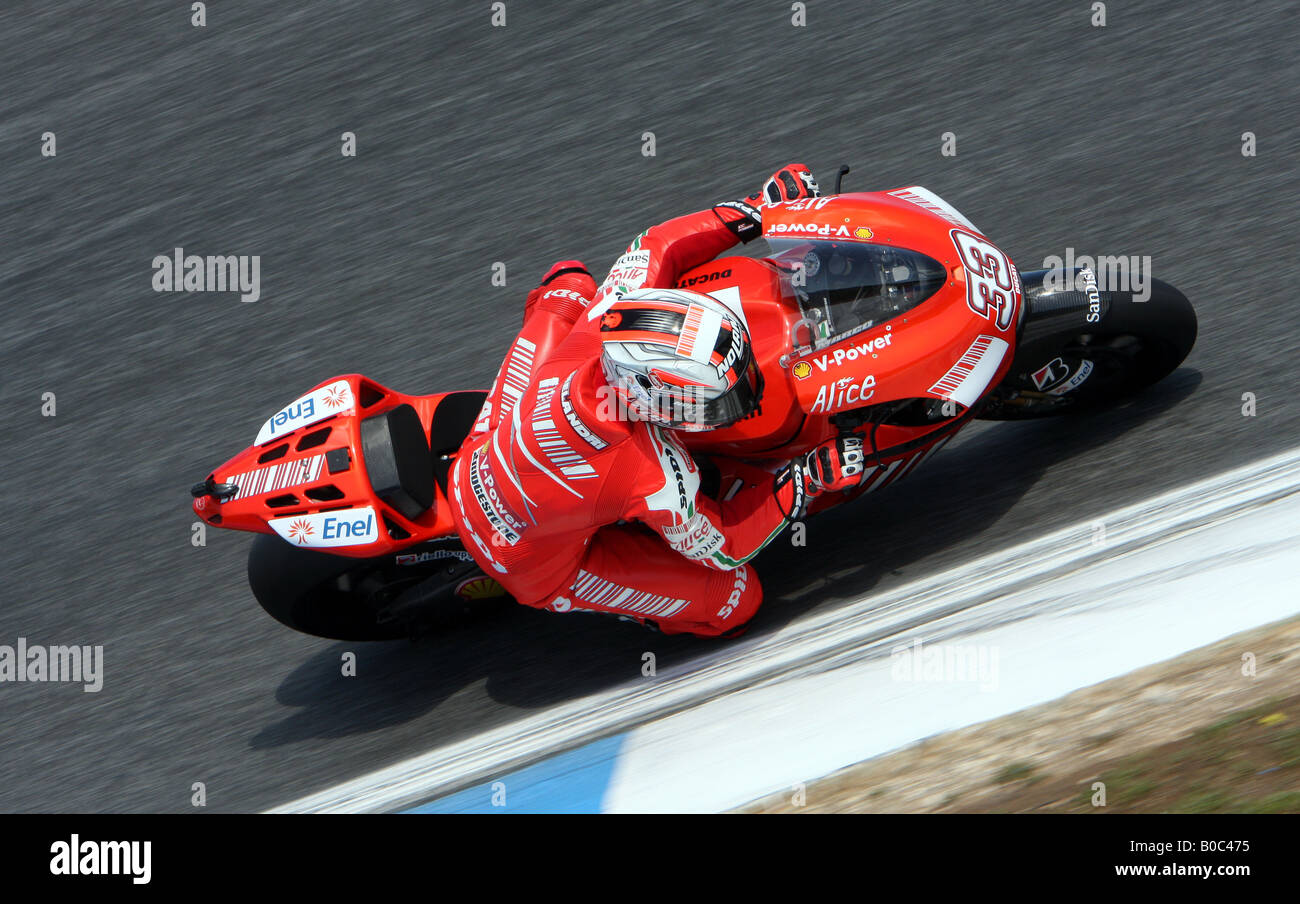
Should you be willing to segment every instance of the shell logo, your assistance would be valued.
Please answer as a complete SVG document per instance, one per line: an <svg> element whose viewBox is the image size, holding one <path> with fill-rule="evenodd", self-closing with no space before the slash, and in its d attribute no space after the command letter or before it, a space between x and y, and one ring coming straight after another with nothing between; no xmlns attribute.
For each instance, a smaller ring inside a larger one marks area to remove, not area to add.
<svg viewBox="0 0 1300 904"><path fill-rule="evenodd" d="M854 231L854 237L861 239L872 239L873 233L871 229L863 226L859 226Z"/></svg>
<svg viewBox="0 0 1300 904"><path fill-rule="evenodd" d="M811 373L812 369L810 364L805 361L800 361L793 366L792 371L795 377L801 380L806 379Z"/></svg>

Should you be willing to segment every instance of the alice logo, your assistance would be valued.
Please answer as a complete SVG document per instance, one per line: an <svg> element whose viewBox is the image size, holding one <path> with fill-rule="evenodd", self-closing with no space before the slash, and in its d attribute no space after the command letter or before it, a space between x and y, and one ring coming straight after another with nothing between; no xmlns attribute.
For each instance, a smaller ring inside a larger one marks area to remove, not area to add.
<svg viewBox="0 0 1300 904"><path fill-rule="evenodd" d="M152 286L155 292L229 292L239 291L241 302L256 302L260 297L260 255L186 255L181 247L176 247L172 255L156 255L152 262L153 273Z"/></svg>

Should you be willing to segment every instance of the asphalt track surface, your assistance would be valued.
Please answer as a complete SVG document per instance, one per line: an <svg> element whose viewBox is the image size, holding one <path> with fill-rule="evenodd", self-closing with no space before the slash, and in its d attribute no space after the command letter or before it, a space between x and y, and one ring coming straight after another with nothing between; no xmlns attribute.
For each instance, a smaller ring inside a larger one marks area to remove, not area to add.
<svg viewBox="0 0 1300 904"><path fill-rule="evenodd" d="M851 190L924 184L956 205L1027 270L1072 245L1078 253L1151 255L1155 275L1183 288L1199 310L1201 339L1183 369L1119 410L1059 422L975 425L911 480L811 523L806 549L779 542L757 562L768 596L752 630L766 633L801 615L941 568L1297 444L1296 161L1297 12L1293 3L1110 3L1107 27L1090 27L1090 3L810 3L806 28L791 27L789 3L509 4L506 28L491 28L489 4L240 2L210 3L206 28L190 27L188 3L7 3L0 7L0 468L0 643L104 644L104 691L57 684L0 684L0 810L189 811L192 783L205 782L209 810L260 810L536 710L637 676L644 650L669 663L698 654L704 641L662 638L607 619L516 610L485 626L425 642L352 646L302 637L271 622L245 590L246 535L210 530L206 547L191 546L188 486L247 443L268 414L327 375L357 371L407 391L486 387L519 321L523 297L550 260L577 255L602 272L632 236L651 223L750 191L777 164L800 159L828 178L847 161ZM152 292L151 258L179 246L194 254L261 254L262 298ZM357 651L358 677L340 676L342 652ZM358 156L339 155L341 132L357 133ZM57 158L39 155L43 131L57 133ZM491 286L491 262L506 262L508 286ZM1241 155L1242 132L1257 134L1258 156ZM957 156L940 155L941 133L956 133ZM40 416L44 392L56 393L57 416ZM642 132L655 132L656 157L642 156ZM1244 392L1256 393L1257 416L1241 415Z"/></svg>

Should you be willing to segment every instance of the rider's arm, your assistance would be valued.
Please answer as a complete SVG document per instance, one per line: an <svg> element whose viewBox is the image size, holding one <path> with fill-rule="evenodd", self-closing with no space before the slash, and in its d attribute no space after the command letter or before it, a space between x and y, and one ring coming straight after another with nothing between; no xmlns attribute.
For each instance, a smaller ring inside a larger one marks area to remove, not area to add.
<svg viewBox="0 0 1300 904"><path fill-rule="evenodd" d="M652 227L635 238L625 252L615 263L597 293L592 310L609 296L619 296L639 288L672 287L681 273L710 260L737 244L741 239L736 230L737 224L749 219L736 208L720 206L672 219Z"/></svg>
<svg viewBox="0 0 1300 904"><path fill-rule="evenodd" d="M733 569L745 563L774 539L788 524L803 517L807 503L821 493L852 490L864 475L864 455L861 435L847 432L824 442L810 452L792 460L776 474L739 461L728 461L727 486L721 488L721 502L700 491L700 473L688 451L681 445L672 431L650 427L636 431L635 441L628 444L642 460L619 464L639 476L625 518L639 520L656 530L669 545L684 556L720 570Z"/></svg>
<svg viewBox="0 0 1300 904"><path fill-rule="evenodd" d="M736 469L743 485L721 503L700 492L700 472L689 454L671 432L648 426L639 431L625 454L639 459L627 462L625 473L637 474L623 518L640 521L659 533L672 548L686 557L719 570L730 570L748 561L781 532L792 517L797 517L803 507L802 482L776 479L769 472L741 465Z"/></svg>
<svg viewBox="0 0 1300 904"><path fill-rule="evenodd" d="M641 249L649 251L649 262L643 288L671 288L681 274L710 260L739 243L742 239L751 237L746 227L753 223L756 212L748 216L735 206L717 205L709 209L673 219L648 229L639 239Z"/></svg>
<svg viewBox="0 0 1300 904"><path fill-rule="evenodd" d="M742 241L747 242L761 235L761 204L816 196L818 189L811 172L802 164L790 164L775 173L758 193L742 200L721 202L709 209L673 219L650 228L635 239L613 266L587 312L591 319L603 312L602 302L640 288L672 288L682 273L707 262Z"/></svg>

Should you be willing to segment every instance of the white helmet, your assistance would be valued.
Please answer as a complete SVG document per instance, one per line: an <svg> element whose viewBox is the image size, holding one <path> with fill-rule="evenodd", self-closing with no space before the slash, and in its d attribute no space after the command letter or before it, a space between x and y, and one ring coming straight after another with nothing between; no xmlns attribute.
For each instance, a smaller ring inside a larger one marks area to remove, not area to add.
<svg viewBox="0 0 1300 904"><path fill-rule="evenodd" d="M728 425L756 411L763 384L745 325L731 309L713 297L689 291L669 289L641 289L621 296L602 316L600 331L603 342L602 363L607 378L621 404L637 419L684 431L705 431Z"/></svg>

